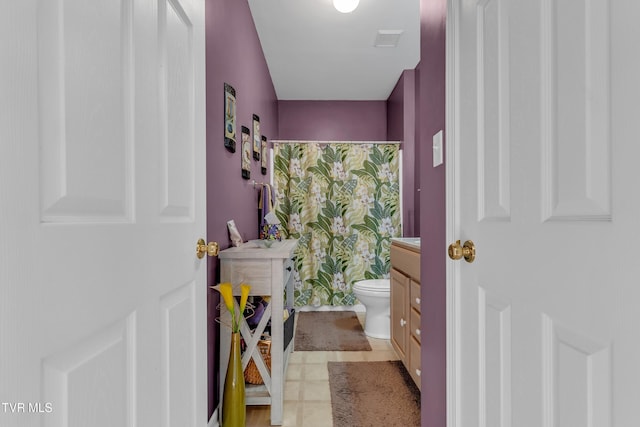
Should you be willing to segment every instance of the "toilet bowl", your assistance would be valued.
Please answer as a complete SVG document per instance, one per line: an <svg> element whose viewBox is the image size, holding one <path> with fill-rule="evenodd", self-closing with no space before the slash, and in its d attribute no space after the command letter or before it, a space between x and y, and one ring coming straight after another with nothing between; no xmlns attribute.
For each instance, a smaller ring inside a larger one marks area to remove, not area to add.
<svg viewBox="0 0 640 427"><path fill-rule="evenodd" d="M353 286L353 292L356 297L365 307L365 324L364 331L367 336L380 339L390 339L390 279L375 279L355 282Z"/></svg>

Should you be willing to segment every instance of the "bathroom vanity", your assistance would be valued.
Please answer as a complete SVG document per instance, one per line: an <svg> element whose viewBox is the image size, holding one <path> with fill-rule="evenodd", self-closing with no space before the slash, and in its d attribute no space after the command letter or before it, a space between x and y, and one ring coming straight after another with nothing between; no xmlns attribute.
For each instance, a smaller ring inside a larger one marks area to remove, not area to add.
<svg viewBox="0 0 640 427"><path fill-rule="evenodd" d="M391 343L409 373L420 390L421 387L421 334L420 325L421 321L420 300L420 238L393 238L391 248L391 280L390 289Z"/></svg>
<svg viewBox="0 0 640 427"><path fill-rule="evenodd" d="M270 300L258 325L253 334L244 320L240 329L247 346L242 358L242 365L245 370L249 362L252 358L265 384L260 385L246 384L246 405L271 405L271 425L282 425L284 384L288 357L294 346L293 331L294 313L284 322L284 310L293 308L294 301L293 292L293 253L298 241L293 239L276 242L269 248L259 247L250 243L224 250L219 253L221 265L221 282L231 282L234 287L234 295L240 295L239 284L245 283L251 286L250 296L269 296ZM220 392L221 406L230 347L230 329L224 325L230 323L230 317L227 309L221 309L220 343ZM267 369L257 345L261 335L270 319L271 326L271 372Z"/></svg>

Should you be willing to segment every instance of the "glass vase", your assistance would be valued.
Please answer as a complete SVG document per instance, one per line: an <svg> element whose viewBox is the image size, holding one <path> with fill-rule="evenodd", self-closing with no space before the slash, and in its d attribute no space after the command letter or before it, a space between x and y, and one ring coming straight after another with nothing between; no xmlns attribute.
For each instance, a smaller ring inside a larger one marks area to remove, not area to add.
<svg viewBox="0 0 640 427"><path fill-rule="evenodd" d="M241 339L239 331L231 334L231 344L229 360L225 380L223 395L222 422L222 427L245 427L246 423L245 384L241 355L240 344Z"/></svg>

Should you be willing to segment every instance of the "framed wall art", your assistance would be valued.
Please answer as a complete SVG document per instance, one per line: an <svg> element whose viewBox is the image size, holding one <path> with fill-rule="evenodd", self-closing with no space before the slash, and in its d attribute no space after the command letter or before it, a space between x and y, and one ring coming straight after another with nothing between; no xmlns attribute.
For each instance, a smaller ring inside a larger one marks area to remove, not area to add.
<svg viewBox="0 0 640 427"><path fill-rule="evenodd" d="M226 149L234 154L236 150L236 90L230 85L224 82L224 144Z"/></svg>
<svg viewBox="0 0 640 427"><path fill-rule="evenodd" d="M262 175L266 175L267 173L267 137L263 135L261 137L261 171Z"/></svg>
<svg viewBox="0 0 640 427"><path fill-rule="evenodd" d="M241 125L241 140L242 142L241 147L242 157L241 155L242 163L242 177L245 179L250 179L251 163L251 153L250 130L246 127Z"/></svg>
<svg viewBox="0 0 640 427"><path fill-rule="evenodd" d="M253 113L253 158L256 160L260 160L261 143L260 128L260 121L259 116Z"/></svg>

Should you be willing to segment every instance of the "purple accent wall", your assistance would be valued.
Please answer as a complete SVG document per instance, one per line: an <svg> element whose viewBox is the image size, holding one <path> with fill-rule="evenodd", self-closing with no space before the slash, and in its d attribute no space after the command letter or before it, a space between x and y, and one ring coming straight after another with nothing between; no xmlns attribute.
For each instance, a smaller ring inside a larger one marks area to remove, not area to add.
<svg viewBox="0 0 640 427"><path fill-rule="evenodd" d="M279 139L286 140L354 141L382 141L387 140L387 101L279 101L278 105L279 113Z"/></svg>
<svg viewBox="0 0 640 427"><path fill-rule="evenodd" d="M419 200L416 183L418 180L416 176L419 169L417 165L418 159L416 155L415 133L416 125L415 117L416 101L415 70L405 70L398 81L387 101L387 140L402 141L403 157L403 237L419 237L419 219L416 215L416 204Z"/></svg>
<svg viewBox="0 0 640 427"><path fill-rule="evenodd" d="M404 140L404 114L405 78L406 70L400 77L388 99L387 100L387 139L400 141Z"/></svg>
<svg viewBox="0 0 640 427"><path fill-rule="evenodd" d="M206 65L207 169L206 173L207 187L207 241L218 241L223 250L230 245L226 222L230 219L234 219L244 240L258 238L257 202L258 192L253 188L252 181L241 178L241 161L240 143L238 139L235 153L231 153L224 148L223 104L224 82L231 84L236 89L237 113L237 134L242 125L252 128L252 114L260 116L261 133L270 139L278 139L277 129L278 117L277 98L250 11L247 0L218 0L205 2L206 22ZM216 291L210 290L208 300L209 417L219 402L218 393L219 374L218 340L219 326L214 320L219 314L216 308L220 298ZM208 267L208 285L215 285L219 280L218 258L209 258ZM252 160L251 179L262 181L269 178L262 175L259 161Z"/></svg>
<svg viewBox="0 0 640 427"><path fill-rule="evenodd" d="M426 332L422 342L422 375L421 414L423 427L446 427L446 217L445 166L441 165L436 168L432 168L432 136L445 127L446 91L445 79L446 73L446 46L445 42L446 0L421 0L421 62L417 69L418 92L419 96L417 116L419 152L421 197L420 204L420 229L422 237L421 252L421 297L423 302L421 321L421 330Z"/></svg>

